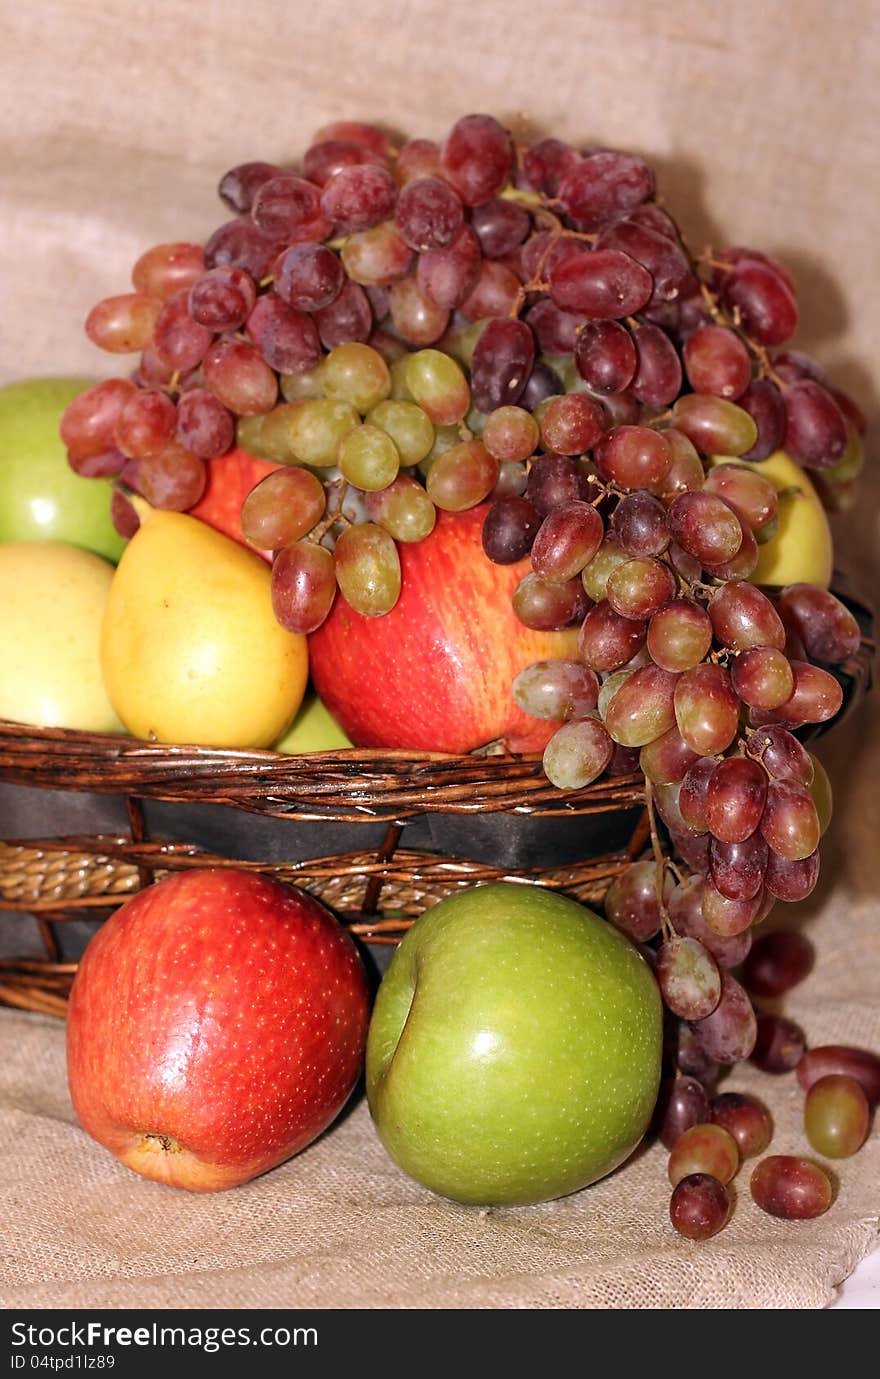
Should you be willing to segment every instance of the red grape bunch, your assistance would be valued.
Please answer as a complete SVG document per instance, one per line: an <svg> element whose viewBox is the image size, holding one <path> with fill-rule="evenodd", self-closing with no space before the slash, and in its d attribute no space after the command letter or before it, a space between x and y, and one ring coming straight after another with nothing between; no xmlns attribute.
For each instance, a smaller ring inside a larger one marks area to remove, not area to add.
<svg viewBox="0 0 880 1379"><path fill-rule="evenodd" d="M158 507L186 511L200 500L211 463L236 445L278 466L245 497L240 517L245 538L271 553L275 616L292 632L319 628L338 594L367 617L389 612L401 591L398 543L425 539L439 509L454 512L485 504L483 550L494 563L532 562L513 595L516 615L531 629L579 628L578 659L535 663L518 676L512 691L526 712L559 722L542 759L549 779L561 789L583 789L606 771L644 773L654 855L621 871L607 892L607 918L651 951L664 1001L677 1021L678 1066L686 1074L752 1056L760 1028L747 993L732 972L747 956L751 931L776 901L807 897L819 876L819 841L831 807L823 772L795 734L838 713L842 689L828 667L847 660L860 644L856 619L830 591L800 583L769 593L749 582L786 500L755 465L781 448L813 473L827 506L846 507L863 461L864 417L812 358L786 347L799 321L793 281L784 266L761 252L734 245L693 256L657 195L651 167L627 151L576 147L550 137L522 146L490 115L460 118L441 143L415 138L396 148L380 128L350 121L320 130L297 168L252 161L229 170L218 186L229 215L204 244L158 244L134 264L131 291L101 301L86 319L88 337L110 352L139 355L132 376L100 382L69 405L61 429L76 473L118 477L113 510L123 535L137 528L132 492Z"/></svg>

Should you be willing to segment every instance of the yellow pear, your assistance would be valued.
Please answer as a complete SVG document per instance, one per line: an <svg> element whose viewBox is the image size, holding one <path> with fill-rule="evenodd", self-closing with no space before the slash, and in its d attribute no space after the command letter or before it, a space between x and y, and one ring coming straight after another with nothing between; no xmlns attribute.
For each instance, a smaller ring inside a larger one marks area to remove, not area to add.
<svg viewBox="0 0 880 1379"><path fill-rule="evenodd" d="M780 586L802 582L828 587L831 581L833 565L832 537L827 517L816 490L807 473L780 449L763 462L752 463L719 456L712 457L710 464L739 464L764 476L779 493L778 532L759 548L758 564L749 581L757 585Z"/></svg>
<svg viewBox="0 0 880 1379"><path fill-rule="evenodd" d="M101 625L114 573L113 565L97 555L63 542L0 542L0 606L4 610L0 622L0 717L43 727L58 727L98 733L124 732L109 700L100 673L99 648Z"/></svg>
<svg viewBox="0 0 880 1379"><path fill-rule="evenodd" d="M141 525L124 551L111 587L101 634L101 666L110 700L128 730L137 737L168 743L190 743L227 749L269 747L290 724L302 700L309 672L306 638L284 630L275 619L271 605L269 569L261 559L196 518L181 513L156 511L138 502Z"/></svg>

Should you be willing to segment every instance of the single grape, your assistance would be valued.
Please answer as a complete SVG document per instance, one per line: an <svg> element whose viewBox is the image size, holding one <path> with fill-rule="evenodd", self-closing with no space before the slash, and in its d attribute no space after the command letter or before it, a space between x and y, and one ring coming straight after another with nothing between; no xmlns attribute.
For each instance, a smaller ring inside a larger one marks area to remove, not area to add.
<svg viewBox="0 0 880 1379"><path fill-rule="evenodd" d="M370 337L373 327L373 315L369 299L365 290L357 283L346 281L338 293L330 303L314 312L314 318L322 345L329 351L339 344L354 342L365 343Z"/></svg>
<svg viewBox="0 0 880 1379"><path fill-rule="evenodd" d="M400 337L412 346L421 347L433 344L440 339L448 325L449 315L447 309L436 305L423 291L415 275L410 275L395 282L391 290L390 308L394 327Z"/></svg>
<svg viewBox="0 0 880 1379"><path fill-rule="evenodd" d="M157 453L172 439L176 428L176 407L168 395L157 390L139 390L123 404L114 429L115 446L126 456L138 458Z"/></svg>
<svg viewBox="0 0 880 1379"><path fill-rule="evenodd" d="M720 1125L728 1131L736 1141L742 1159L763 1153L771 1142L773 1126L769 1113L762 1103L752 1096L742 1093L730 1092L714 1096L710 1105L710 1115L712 1123Z"/></svg>
<svg viewBox="0 0 880 1379"><path fill-rule="evenodd" d="M557 196L565 212L579 223L579 227L585 230L594 230L632 211L652 195L654 188L653 174L647 163L635 155L620 151L603 150L582 158L570 166L560 180Z"/></svg>
<svg viewBox="0 0 880 1379"><path fill-rule="evenodd" d="M690 1173L677 1182L670 1200L670 1219L675 1230L681 1235L691 1240L703 1240L713 1236L723 1229L728 1220L730 1212L730 1201L726 1186L710 1174L702 1173Z"/></svg>
<svg viewBox="0 0 880 1379"><path fill-rule="evenodd" d="M235 425L232 415L208 389L194 386L181 395L176 411L176 436L186 448L203 459L209 459L226 453L233 445L235 438Z"/></svg>
<svg viewBox="0 0 880 1379"><path fill-rule="evenodd" d="M637 400L650 407L661 408L673 402L681 390L682 378L681 362L675 348L667 334L655 324L643 323L634 332L634 340L637 356L637 368L630 385L631 392Z"/></svg>
<svg viewBox="0 0 880 1379"><path fill-rule="evenodd" d="M635 671L613 696L605 715L605 724L612 738L623 746L642 746L667 732L674 724L673 698L676 676L653 665Z"/></svg>
<svg viewBox="0 0 880 1379"><path fill-rule="evenodd" d="M579 662L561 659L535 662L523 669L515 678L512 687L515 700L524 711L538 718L565 720L586 718L596 708L599 686L596 674Z"/></svg>
<svg viewBox="0 0 880 1379"><path fill-rule="evenodd" d="M616 671L626 664L645 642L646 626L643 621L630 619L617 614L608 601L603 599L590 608L583 620L579 634L578 653L586 665L598 672Z"/></svg>
<svg viewBox="0 0 880 1379"><path fill-rule="evenodd" d="M673 425L687 435L701 454L712 455L740 456L754 447L758 439L757 426L748 412L735 403L704 394L692 393L679 397L672 408Z"/></svg>
<svg viewBox="0 0 880 1379"><path fill-rule="evenodd" d="M702 661L711 647L712 631L709 616L701 606L680 598L668 603L654 614L648 627L647 642L649 652L656 664L669 671L680 672L691 669Z"/></svg>
<svg viewBox="0 0 880 1379"><path fill-rule="evenodd" d="M678 1027L675 1033L675 1056L678 1069L685 1075L695 1078L706 1088L712 1089L720 1074L720 1065L708 1056L702 1048L691 1026L685 1022L677 1022Z"/></svg>
<svg viewBox="0 0 880 1379"><path fill-rule="evenodd" d="M633 619L649 618L674 598L676 587L674 577L667 564L653 557L644 556L632 558L614 568L607 579L606 596L613 609L621 616Z"/></svg>
<svg viewBox="0 0 880 1379"><path fill-rule="evenodd" d="M778 509L778 496L776 491L764 476L740 464L720 464L709 471L705 481L706 490L723 498L746 520L753 531L758 532L776 517Z"/></svg>
<svg viewBox="0 0 880 1379"><path fill-rule="evenodd" d="M708 394L733 401L740 397L749 385L752 376L751 359L747 349L735 332L723 326L707 324L692 332L685 342L683 356L688 380L694 392Z"/></svg>
<svg viewBox="0 0 880 1379"><path fill-rule="evenodd" d="M710 844L710 874L714 886L723 896L732 901L750 900L758 895L764 882L768 861L768 845L757 831L741 842L727 843L713 837Z"/></svg>
<svg viewBox="0 0 880 1379"><path fill-rule="evenodd" d="M726 275L721 286L721 301L729 312L738 311L746 332L757 343L768 346L783 344L794 333L798 320L797 305L793 290L772 263L753 257L741 257L735 265L734 270Z"/></svg>
<svg viewBox="0 0 880 1379"><path fill-rule="evenodd" d="M89 339L101 349L114 353L131 353L141 351L149 346L153 337L154 327L161 310L161 301L140 292L134 292L106 298L96 304L89 313L85 322L85 332Z"/></svg>
<svg viewBox="0 0 880 1379"><path fill-rule="evenodd" d="M171 440L160 452L138 459L138 481L139 491L151 506L164 510L183 512L194 506L205 490L207 478L204 462L175 440Z"/></svg>
<svg viewBox="0 0 880 1379"><path fill-rule="evenodd" d="M580 313L592 319L612 320L632 315L644 308L652 295L653 283L649 272L633 258L618 249L598 249L592 252L561 259L549 266L548 281L551 299L559 308Z"/></svg>
<svg viewBox="0 0 880 1379"><path fill-rule="evenodd" d="M538 513L526 497L519 495L509 495L495 499L488 511L482 529L482 543L484 551L490 560L499 564L511 564L523 558L530 551L541 522Z"/></svg>
<svg viewBox="0 0 880 1379"><path fill-rule="evenodd" d="M691 1174L709 1174L723 1184L729 1183L739 1168L740 1157L737 1143L731 1134L723 1126L709 1122L689 1127L677 1140L670 1153L667 1170L670 1183L674 1186Z"/></svg>
<svg viewBox="0 0 880 1379"><path fill-rule="evenodd" d="M813 1219L827 1211L832 1202L832 1185L826 1173L817 1165L796 1156L770 1156L760 1162L752 1173L750 1189L753 1200L760 1209L771 1215L787 1220Z"/></svg>
<svg viewBox="0 0 880 1379"><path fill-rule="evenodd" d="M738 405L751 416L756 425L757 439L753 446L742 454L742 459L750 461L763 461L783 446L785 435L785 409L780 390L776 384L770 380L758 378L753 380L737 400Z"/></svg>
<svg viewBox="0 0 880 1379"><path fill-rule="evenodd" d="M741 652L731 664L731 678L734 689L744 703L759 709L778 709L789 700L794 691L794 675L787 657L776 648L765 646L752 646Z"/></svg>
<svg viewBox="0 0 880 1379"><path fill-rule="evenodd" d="M455 360L435 349L424 349L411 354L406 361L404 371L406 382L413 399L436 425L453 425L461 421L467 413L471 402L470 390L464 375Z"/></svg>
<svg viewBox="0 0 880 1379"><path fill-rule="evenodd" d="M864 1090L857 1080L843 1074L829 1074L818 1079L807 1092L804 1115L805 1133L812 1148L827 1158L847 1158L858 1152L867 1137L870 1121L870 1109Z"/></svg>
<svg viewBox="0 0 880 1379"><path fill-rule="evenodd" d="M764 879L768 892L780 899L791 902L802 900L811 894L817 884L820 868L820 858L818 850L804 859L796 860L784 859L771 850L768 857Z"/></svg>
<svg viewBox="0 0 880 1379"><path fill-rule="evenodd" d="M333 553L325 548L307 540L301 540L278 551L272 567L271 592L273 610L279 623L289 631L305 634L315 630L325 619L334 600L336 589Z"/></svg>
<svg viewBox="0 0 880 1379"><path fill-rule="evenodd" d="M764 897L760 889L751 897L743 896L729 897L717 889L713 881L707 881L702 894L702 915L709 929L723 938L734 938L747 930L758 921L764 901Z"/></svg>
<svg viewBox="0 0 880 1379"><path fill-rule="evenodd" d="M773 780L769 785L761 827L762 835L774 853L787 860L800 861L810 856L819 845L820 829L817 811L807 788L791 780Z"/></svg>
<svg viewBox="0 0 880 1379"><path fill-rule="evenodd" d="M697 760L706 760L696 756L683 740L676 727L672 726L667 732L641 748L639 760L639 766L645 776L655 784L669 784L682 781L690 766Z"/></svg>
<svg viewBox="0 0 880 1379"><path fill-rule="evenodd" d="M460 307L461 315L473 324L489 318L515 319L522 297L520 280L516 272L500 261L482 259L474 285Z"/></svg>
<svg viewBox="0 0 880 1379"><path fill-rule="evenodd" d="M659 1127L659 1138L664 1147L670 1150L683 1132L697 1124L705 1123L709 1118L709 1101L705 1088L696 1078L685 1076L676 1076L661 1083L657 1106L656 1117Z"/></svg>
<svg viewBox="0 0 880 1379"><path fill-rule="evenodd" d="M862 1088L872 1109L880 1103L880 1057L870 1051L843 1045L821 1045L806 1051L797 1066L797 1076L800 1087L807 1092L819 1079L831 1074L844 1075L857 1081Z"/></svg>
<svg viewBox="0 0 880 1379"><path fill-rule="evenodd" d="M723 752L733 741L739 726L739 701L732 687L729 674L722 666L711 663L702 663L682 673L678 680L675 691L675 712L678 728L686 743L699 755L711 755Z"/></svg>
<svg viewBox="0 0 880 1379"><path fill-rule="evenodd" d="M366 493L365 506L368 517L391 535L396 541L415 542L423 540L433 529L436 519L436 509L422 485L408 475L400 475L382 491Z"/></svg>
<svg viewBox="0 0 880 1379"><path fill-rule="evenodd" d="M379 353L366 344L353 342L335 346L321 363L321 384L326 395L350 404L362 413L366 413L388 397L391 387L391 378L388 366Z"/></svg>
<svg viewBox="0 0 880 1379"><path fill-rule="evenodd" d="M605 770L613 750L612 741L602 724L591 717L566 723L556 731L547 744L543 756L543 768L550 782L561 789L579 789L588 786Z"/></svg>
<svg viewBox="0 0 880 1379"><path fill-rule="evenodd" d="M251 206L250 214L255 226L263 235L288 244L307 241L320 241L327 237L330 227L330 221L322 210L320 189L312 182L288 173L284 173L263 182L256 191Z"/></svg>
<svg viewBox="0 0 880 1379"><path fill-rule="evenodd" d="M475 347L471 364L471 386L474 404L482 411L490 412L499 407L516 404L531 373L535 357L534 337L526 322L513 319L496 319L488 322Z"/></svg>
<svg viewBox="0 0 880 1379"><path fill-rule="evenodd" d="M782 931L764 935L755 942L745 962L743 980L748 990L761 997L772 998L778 997L803 980L812 971L815 955L813 946L805 936L797 931Z"/></svg>
<svg viewBox="0 0 880 1379"><path fill-rule="evenodd" d="M389 159L392 153L392 147L388 136L383 129L375 125L359 121L336 121L322 127L313 135L313 144L330 140L341 140L354 143L362 146L383 159Z"/></svg>
<svg viewBox="0 0 880 1379"><path fill-rule="evenodd" d="M394 541L386 531L375 523L358 523L345 529L337 539L334 551L334 562L336 578L341 594L355 611L366 617L381 616L393 607L399 596L401 584L400 561Z"/></svg>
<svg viewBox="0 0 880 1379"><path fill-rule="evenodd" d="M563 504L589 498L589 486L577 461L570 457L555 454L539 455L530 466L526 496L542 517Z"/></svg>
<svg viewBox="0 0 880 1379"><path fill-rule="evenodd" d="M761 767L750 758L732 757L719 762L708 781L705 802L705 817L710 831L716 838L728 843L740 843L750 836L760 824L767 796L767 776Z"/></svg>
<svg viewBox="0 0 880 1379"><path fill-rule="evenodd" d="M858 652L861 639L859 626L853 614L829 591L814 585L800 583L785 587L780 597L780 609L786 619L792 621L810 658L827 663L841 663Z"/></svg>
<svg viewBox="0 0 880 1379"><path fill-rule="evenodd" d="M747 995L741 985L725 970L721 978L722 987L721 998L715 1010L706 1018L694 1023L692 1027L704 1052L711 1058L721 1063L730 1064L748 1059L755 1045L757 1030L755 1013Z"/></svg>
<svg viewBox="0 0 880 1379"><path fill-rule="evenodd" d="M727 581L748 579L756 568L760 554L757 539L747 521L742 520L741 525L742 539L741 544L736 554L728 560L720 562L706 562L705 567L706 573L715 579Z"/></svg>
<svg viewBox="0 0 880 1379"><path fill-rule="evenodd" d="M415 259L410 246L402 240L392 221L382 221L381 225L375 225L369 230L360 230L348 236L339 253L343 268L349 279L367 288L368 296L374 288L395 287L403 281L409 281L416 287L415 276L407 279ZM370 297L374 307L375 319L381 320L389 313L384 300ZM430 303L434 320L444 321L437 334L441 334L448 318L440 309Z"/></svg>
<svg viewBox="0 0 880 1379"><path fill-rule="evenodd" d="M345 273L337 255L326 246L315 243L302 243L286 249L275 265L274 288L279 297L292 307L305 311L314 312L333 303L344 285Z"/></svg>
<svg viewBox="0 0 880 1379"><path fill-rule="evenodd" d="M317 329L310 315L288 305L273 293L267 293L259 298L247 321L247 333L270 369L286 374L305 373L315 368L321 357L321 347Z"/></svg>
<svg viewBox="0 0 880 1379"><path fill-rule="evenodd" d="M645 490L639 490L621 498L612 515L610 526L624 550L632 556L652 556L661 555L669 544L670 536L665 510L659 500Z"/></svg>
<svg viewBox="0 0 880 1379"><path fill-rule="evenodd" d="M164 301L191 286L204 272L204 252L201 246L189 243L164 243L152 247L139 257L132 270L132 284L136 292L148 297Z"/></svg>
<svg viewBox="0 0 880 1379"><path fill-rule="evenodd" d="M256 193L263 184L273 178L286 175L284 169L277 165L259 161L250 161L235 166L224 174L218 186L218 195L231 210L241 213L250 211Z"/></svg>
<svg viewBox="0 0 880 1379"><path fill-rule="evenodd" d="M632 335L620 322L613 320L587 321L577 335L574 347L575 361L579 374L592 390L600 394L617 394L623 392L631 383L635 375L638 359Z"/></svg>
<svg viewBox="0 0 880 1379"><path fill-rule="evenodd" d="M544 518L531 546L533 568L540 577L552 582L564 583L576 576L593 557L601 544L604 529L601 517L591 505L580 501L565 504L555 509Z"/></svg>
<svg viewBox="0 0 880 1379"><path fill-rule="evenodd" d="M536 142L526 151L523 160L523 177L526 185L549 196L556 196L560 180L571 168L581 161L582 155L570 145L554 138L546 138Z"/></svg>
<svg viewBox="0 0 880 1379"><path fill-rule="evenodd" d="M444 249L427 251L420 254L417 267L418 282L424 293L439 306L449 310L459 307L467 300L477 284L483 260L478 239L470 226L466 224L460 230L451 243Z"/></svg>
<svg viewBox="0 0 880 1379"><path fill-rule="evenodd" d="M291 544L307 534L324 515L326 500L323 486L311 472L297 467L286 467L268 475L255 486L246 497L241 507L241 528L247 540L260 549L269 550L282 548Z"/></svg>
<svg viewBox="0 0 880 1379"><path fill-rule="evenodd" d="M387 488L397 476L399 468L399 457L395 444L389 435L378 428L366 424L350 430L340 443L337 460L342 476L361 490L376 491Z"/></svg>
<svg viewBox="0 0 880 1379"><path fill-rule="evenodd" d="M756 1039L750 1060L763 1071L775 1074L789 1072L797 1066L805 1051L806 1041L803 1030L793 1021L785 1017L762 1012L757 1018Z"/></svg>
<svg viewBox="0 0 880 1379"><path fill-rule="evenodd" d="M706 808L709 783L721 759L717 754L710 754L700 757L688 767L683 778L679 801L680 810L686 825L695 831L701 833L707 832L709 827Z"/></svg>
<svg viewBox="0 0 880 1379"><path fill-rule="evenodd" d="M747 745L749 753L761 762L770 776L779 779L789 778L809 786L814 778L814 760L800 742L789 732L781 727L769 725L750 731L747 736Z"/></svg>
<svg viewBox="0 0 880 1379"><path fill-rule="evenodd" d="M224 406L238 415L252 415L268 412L277 400L278 384L276 375L254 346L232 339L221 339L211 346L204 358L203 369L205 384Z"/></svg>
<svg viewBox="0 0 880 1379"><path fill-rule="evenodd" d="M153 347L160 362L175 371L185 373L200 365L214 339L214 331L193 321L188 309L188 293L184 291L166 301L157 316L152 334Z"/></svg>
<svg viewBox="0 0 880 1379"><path fill-rule="evenodd" d="M244 269L228 266L221 266L206 271L190 286L187 301L189 313L194 321L214 331L235 331L248 319L256 300L256 287L250 275Z"/></svg>
<svg viewBox="0 0 880 1379"><path fill-rule="evenodd" d="M552 583L531 572L522 579L515 590L512 599L514 610L518 618L525 626L538 630L556 630L569 626L575 621L583 618L587 602L580 579L575 578L564 584ZM591 664L582 656L586 664Z"/></svg>
<svg viewBox="0 0 880 1379"><path fill-rule="evenodd" d="M661 482L669 471L672 458L670 447L661 434L646 427L623 425L605 433L597 447L594 458L597 466L606 479L624 488L638 489L651 487Z"/></svg>
<svg viewBox="0 0 880 1379"><path fill-rule="evenodd" d="M220 226L208 239L204 248L204 262L207 269L222 266L231 266L245 269L256 283L268 276L277 257L285 247L285 241L277 235L263 233L248 215L239 217ZM327 228L322 220L315 228L319 233Z"/></svg>
<svg viewBox="0 0 880 1379"><path fill-rule="evenodd" d="M658 893L657 867L653 861L631 863L621 870L613 879L606 894L604 903L605 915L609 922L636 941L643 942L652 938L661 928L661 915ZM664 872L663 887L664 904L669 901L673 893L673 882L668 874Z"/></svg>
<svg viewBox="0 0 880 1379"><path fill-rule="evenodd" d="M511 151L509 136L499 122L489 115L473 114L457 120L440 148L440 162L443 176L467 206L477 206L490 200L500 192L506 183L510 167Z"/></svg>
<svg viewBox="0 0 880 1379"><path fill-rule="evenodd" d="M435 176L423 176L409 180L398 196L394 214L395 222L402 237L411 248L417 251L443 248L454 239L463 222L463 209L461 199L448 183Z"/></svg>
<svg viewBox="0 0 880 1379"><path fill-rule="evenodd" d="M565 396L550 399L541 415L540 424L541 438L545 449L568 455L582 454L592 448L603 434L605 418L600 404L581 394L570 394Z"/></svg>
<svg viewBox="0 0 880 1379"><path fill-rule="evenodd" d="M767 596L754 586L742 581L732 581L717 590L711 598L708 609L714 632L717 639L732 650L739 652L754 646L768 646L783 650L785 643L785 631L778 614Z"/></svg>
<svg viewBox="0 0 880 1379"><path fill-rule="evenodd" d="M505 406L493 410L486 420L481 437L483 444L501 462L524 461L532 455L537 447L540 434L538 424L530 413L520 406Z"/></svg>
<svg viewBox="0 0 880 1379"><path fill-rule="evenodd" d="M743 539L743 527L737 514L721 497L704 490L683 492L675 497L668 508L668 522L672 537L682 548L700 561L702 565L712 565L731 559L740 549Z"/></svg>
<svg viewBox="0 0 880 1379"><path fill-rule="evenodd" d="M437 507L449 511L461 511L475 506L488 496L498 479L499 462L487 451L480 441L472 440L453 445L435 460L428 474L426 486L428 495Z"/></svg>
<svg viewBox="0 0 880 1379"><path fill-rule="evenodd" d="M479 240L483 254L490 259L499 259L513 253L526 238L533 226L528 212L524 207L502 197L496 197L473 208L471 219L471 224Z"/></svg>
<svg viewBox="0 0 880 1379"><path fill-rule="evenodd" d="M721 993L721 979L719 970L712 956L697 939L690 937L675 937L663 943L658 950L656 975L665 1005L675 1014L687 1020L698 1020L710 1015L719 1002Z"/></svg>
<svg viewBox="0 0 880 1379"><path fill-rule="evenodd" d="M581 314L564 311L558 307L547 297L539 299L526 313L524 318L535 337L539 351L545 355L569 355L576 350L581 334L587 323L587 318ZM559 387L554 391L563 392L565 388Z"/></svg>
<svg viewBox="0 0 880 1379"><path fill-rule="evenodd" d="M784 442L786 450L803 465L821 470L836 464L844 456L848 440L845 420L837 403L828 390L819 383L806 379L790 386L782 393L786 422Z"/></svg>

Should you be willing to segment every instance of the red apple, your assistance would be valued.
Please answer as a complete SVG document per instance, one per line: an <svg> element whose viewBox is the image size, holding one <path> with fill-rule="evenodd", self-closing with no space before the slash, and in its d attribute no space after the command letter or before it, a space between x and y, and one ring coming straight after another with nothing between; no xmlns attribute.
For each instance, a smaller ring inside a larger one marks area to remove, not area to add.
<svg viewBox="0 0 880 1379"><path fill-rule="evenodd" d="M86 949L72 988L67 1029L68 1080L74 1107L85 1130L129 1167L148 1178L197 1191L217 1190L242 1183L277 1165L308 1145L340 1113L362 1070L369 1009L367 976L352 939L327 910L309 895L265 876L238 869L198 869L169 876L132 897L105 923Z"/></svg>
<svg viewBox="0 0 880 1379"><path fill-rule="evenodd" d="M465 753L500 738L511 752L540 752L558 724L526 715L513 699L512 682L519 671L537 660L576 657L577 630L541 632L526 628L515 615L510 601L517 584L531 568L530 558L510 565L493 564L482 550L481 535L486 506L456 514L440 512L433 532L420 543L401 543L402 590L396 606L384 616L369 618L359 614L338 596L326 622L310 637L310 668L316 692L356 746Z"/></svg>
<svg viewBox="0 0 880 1379"><path fill-rule="evenodd" d="M241 507L250 490L270 473L282 466L276 463L256 457L238 447L221 456L207 461L206 466L208 478L204 494L188 512L271 562L272 553L258 550L247 541L241 530Z"/></svg>

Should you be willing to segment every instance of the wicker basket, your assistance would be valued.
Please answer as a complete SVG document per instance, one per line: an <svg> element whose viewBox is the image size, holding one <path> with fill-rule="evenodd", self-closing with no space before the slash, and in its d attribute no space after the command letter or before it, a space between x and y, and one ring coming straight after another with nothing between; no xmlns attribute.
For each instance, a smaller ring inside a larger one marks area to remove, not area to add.
<svg viewBox="0 0 880 1379"><path fill-rule="evenodd" d="M168 871L198 866L247 867L301 886L327 903L361 940L378 948L395 944L423 910L460 887L506 879L559 889L587 903L600 903L613 876L644 849L648 835L641 776L606 778L581 791L560 792L546 781L538 758L358 750L293 757L258 751L226 751L152 743L0 721L0 925L27 918L32 956L0 956L0 1003L63 1016L78 954L94 928L124 899ZM856 615L864 632L860 651L848 664L832 668L844 687L844 715L870 686L874 646L871 610L838 584L834 588Z"/></svg>

